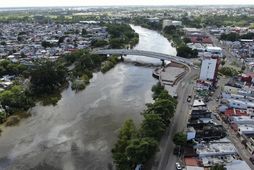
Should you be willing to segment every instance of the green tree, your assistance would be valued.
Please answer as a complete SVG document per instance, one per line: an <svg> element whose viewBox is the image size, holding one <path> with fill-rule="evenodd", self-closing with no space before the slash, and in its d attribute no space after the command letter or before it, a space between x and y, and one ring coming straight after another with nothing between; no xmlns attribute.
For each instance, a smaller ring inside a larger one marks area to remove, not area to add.
<svg viewBox="0 0 254 170"><path fill-rule="evenodd" d="M87 30L83 28L81 34L82 36L86 36L87 34Z"/></svg>
<svg viewBox="0 0 254 170"><path fill-rule="evenodd" d="M165 131L166 127L161 118L158 114L145 114L144 116L145 118L142 123L141 126L141 136L144 137L149 137L154 139L159 140L161 136L162 136Z"/></svg>
<svg viewBox="0 0 254 170"><path fill-rule="evenodd" d="M194 58L198 57L198 52L195 48L195 50L193 50L187 46L186 45L182 45L178 47L177 48L177 56L179 56L185 58Z"/></svg>
<svg viewBox="0 0 254 170"><path fill-rule="evenodd" d="M224 66L226 62L224 61L226 60L222 60L221 65Z"/></svg>
<svg viewBox="0 0 254 170"><path fill-rule="evenodd" d="M102 47L108 45L108 42L104 40L95 40L91 42L91 46L94 47Z"/></svg>
<svg viewBox="0 0 254 170"><path fill-rule="evenodd" d="M132 169L131 168L132 165L129 159L127 158L126 149L132 139L137 137L137 131L133 121L132 119L125 121L123 125L120 130L117 143L114 146L112 150L112 156L116 165L117 169L122 170Z"/></svg>
<svg viewBox="0 0 254 170"><path fill-rule="evenodd" d="M35 94L36 95L49 94L53 92L57 89L65 82L66 82L67 71L65 67L55 62L45 61L47 62L38 63L32 71L31 74L31 89L34 95Z"/></svg>
<svg viewBox="0 0 254 170"><path fill-rule="evenodd" d="M170 120L173 116L175 111L175 104L171 101L167 99L158 99L152 104L147 104L147 108L146 112L143 113L145 114L149 114L153 113L154 114L158 114L161 118L163 122L166 126L169 125L170 121Z"/></svg>
<svg viewBox="0 0 254 170"><path fill-rule="evenodd" d="M160 83L159 81L157 84L153 86L151 90L152 90L153 94L153 98L155 101L156 97L157 99L158 97L164 89L164 88Z"/></svg>
<svg viewBox="0 0 254 170"><path fill-rule="evenodd" d="M142 164L146 162L155 152L157 148L157 143L154 139L150 138L143 138L139 139L132 139L130 142L130 143L126 149L126 154L127 158L131 163L131 169L134 169L137 164Z"/></svg>
<svg viewBox="0 0 254 170"><path fill-rule="evenodd" d="M4 92L0 93L0 101L2 105L9 113L13 113L17 111L24 110L28 110L32 105L33 107L34 103L33 101L26 91L20 86L13 86L11 89L3 91Z"/></svg>
<svg viewBox="0 0 254 170"><path fill-rule="evenodd" d="M219 164L217 164L213 166L212 165L211 170L225 170L224 166Z"/></svg>
<svg viewBox="0 0 254 170"><path fill-rule="evenodd" d="M1 45L6 46L7 45L5 41L2 41L0 44Z"/></svg>
<svg viewBox="0 0 254 170"><path fill-rule="evenodd" d="M184 145L187 143L187 137L185 133L181 132L180 132L178 133L177 133L174 135L173 142L177 145L183 146Z"/></svg>
<svg viewBox="0 0 254 170"><path fill-rule="evenodd" d="M223 67L218 71L224 75L229 76L237 76L239 73L237 70L231 67Z"/></svg>
<svg viewBox="0 0 254 170"><path fill-rule="evenodd" d="M224 34L225 33L221 34L220 39L220 40L231 41L238 41L240 37L238 33L234 33Z"/></svg>

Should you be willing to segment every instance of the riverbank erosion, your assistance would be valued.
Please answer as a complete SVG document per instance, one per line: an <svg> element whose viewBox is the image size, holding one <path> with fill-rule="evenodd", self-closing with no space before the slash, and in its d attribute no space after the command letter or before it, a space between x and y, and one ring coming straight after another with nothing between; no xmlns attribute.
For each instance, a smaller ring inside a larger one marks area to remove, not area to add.
<svg viewBox="0 0 254 170"><path fill-rule="evenodd" d="M145 104L153 102L151 88L158 81L152 77L153 68L149 67L141 67L126 63L118 63L116 66L104 74L100 72L93 73L92 77L84 90L77 92L69 87L62 91L60 100L54 105L43 106L42 104L37 104L31 110L31 116L21 121L18 126L5 128L0 138L0 169L12 169L24 170L47 169L53 169L82 170L86 169L105 170L112 166L111 149L116 141L121 126L125 120L132 118L135 123L138 127L144 118L139 114L145 109ZM165 38L156 32L137 26L131 26L139 35L139 42L133 49L152 50L158 52L169 53L175 56L176 52ZM161 61L144 57L125 56L131 60L139 62L160 64Z"/></svg>

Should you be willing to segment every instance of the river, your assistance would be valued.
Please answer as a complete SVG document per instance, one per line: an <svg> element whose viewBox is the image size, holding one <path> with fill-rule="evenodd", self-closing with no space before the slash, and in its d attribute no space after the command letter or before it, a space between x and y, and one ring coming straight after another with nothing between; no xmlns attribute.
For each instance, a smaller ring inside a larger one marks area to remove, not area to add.
<svg viewBox="0 0 254 170"><path fill-rule="evenodd" d="M120 63L105 74L99 73L94 74L90 84L86 89L77 93L68 88L61 93L62 97L60 101L54 106L47 106L37 105L31 109L32 116L21 121L19 125L12 127L5 128L0 138L0 170L6 169L11 170L103 170L107 168L112 161L111 156L111 149L117 138L118 131L124 120L131 118L138 124L142 121L141 111L145 108L145 103L152 102L151 93L151 88L157 81L152 76L152 72L154 68L137 66L129 63ZM176 51L167 40L157 32L137 26L131 26L139 34L140 40L134 49L146 50L176 55ZM135 56L127 56L127 58L136 61L156 63L161 63L158 60Z"/></svg>

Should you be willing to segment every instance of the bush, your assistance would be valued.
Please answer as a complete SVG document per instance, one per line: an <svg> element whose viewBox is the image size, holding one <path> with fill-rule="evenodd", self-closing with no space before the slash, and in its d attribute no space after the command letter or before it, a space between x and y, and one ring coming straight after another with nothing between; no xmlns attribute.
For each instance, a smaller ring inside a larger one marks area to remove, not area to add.
<svg viewBox="0 0 254 170"><path fill-rule="evenodd" d="M237 76L239 73L237 70L231 67L222 67L219 71L220 73L226 76Z"/></svg>

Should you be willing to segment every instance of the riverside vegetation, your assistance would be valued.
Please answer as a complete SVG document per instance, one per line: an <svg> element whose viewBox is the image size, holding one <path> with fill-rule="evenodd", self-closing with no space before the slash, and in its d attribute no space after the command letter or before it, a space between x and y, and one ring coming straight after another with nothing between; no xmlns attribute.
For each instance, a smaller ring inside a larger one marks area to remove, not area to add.
<svg viewBox="0 0 254 170"><path fill-rule="evenodd" d="M158 83L152 87L153 95L154 102L146 105L147 107L141 114L145 117L139 128L137 128L132 120L126 120L120 130L117 143L114 146L112 150L113 158L117 169L122 170L129 170L134 169L139 164L144 164L154 155L158 148L158 143L160 139L165 132L170 123L170 121L174 114L177 103L176 99L172 98L164 88Z"/></svg>
<svg viewBox="0 0 254 170"><path fill-rule="evenodd" d="M73 52L65 55L53 62L48 60L44 60L34 61L34 66L28 66L18 63L14 63L8 60L4 60L0 61L0 76L6 75L15 76L14 85L0 92L0 102L3 108L0 112L0 122L4 122L7 121L6 125L13 125L19 122L19 118L28 115L27 110L35 105L38 101L45 105L51 104L55 105L61 97L61 91L67 86L70 79L72 89L77 91L85 88L89 84L89 80L93 77L93 73L100 71L104 73L112 68L120 61L117 56L106 57L93 54L88 50L77 50ZM112 48L121 48L127 45L129 46L133 46L138 43L138 36L130 26L126 24L109 24L107 26L110 37L109 41L97 43L98 46L108 45Z"/></svg>

